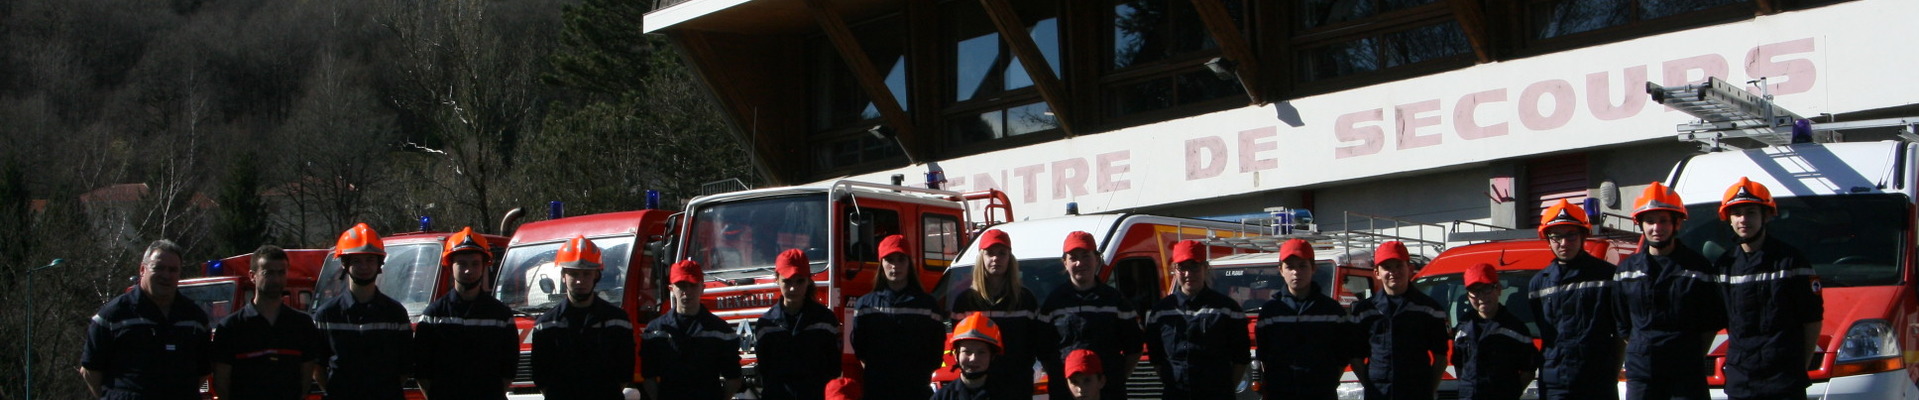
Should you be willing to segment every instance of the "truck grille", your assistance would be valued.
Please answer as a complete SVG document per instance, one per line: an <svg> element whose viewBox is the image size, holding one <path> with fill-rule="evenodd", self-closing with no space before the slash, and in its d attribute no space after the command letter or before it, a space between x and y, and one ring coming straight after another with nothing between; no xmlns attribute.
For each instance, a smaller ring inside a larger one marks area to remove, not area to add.
<svg viewBox="0 0 1919 400"><path fill-rule="evenodd" d="M521 352L517 360L515 374L513 380L514 385L532 385L532 360L530 352Z"/></svg>
<svg viewBox="0 0 1919 400"><path fill-rule="evenodd" d="M1127 396L1132 399L1160 399L1164 394L1164 386L1160 379L1156 369L1143 358L1135 367L1125 383Z"/></svg>

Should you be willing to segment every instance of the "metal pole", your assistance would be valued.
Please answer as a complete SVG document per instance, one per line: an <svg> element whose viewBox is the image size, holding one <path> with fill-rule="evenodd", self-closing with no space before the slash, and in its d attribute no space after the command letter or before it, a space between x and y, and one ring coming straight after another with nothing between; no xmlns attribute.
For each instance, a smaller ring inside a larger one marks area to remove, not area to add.
<svg viewBox="0 0 1919 400"><path fill-rule="evenodd" d="M31 368L33 361L32 357L34 325L37 318L37 311L34 306L34 294L32 290L33 274L43 270L64 265L65 259L54 259L48 265L31 268L27 273L26 282L26 295L28 303L28 313L26 329L26 336L25 357L22 361L25 365L25 399L32 400L32 392L31 387L33 379Z"/></svg>

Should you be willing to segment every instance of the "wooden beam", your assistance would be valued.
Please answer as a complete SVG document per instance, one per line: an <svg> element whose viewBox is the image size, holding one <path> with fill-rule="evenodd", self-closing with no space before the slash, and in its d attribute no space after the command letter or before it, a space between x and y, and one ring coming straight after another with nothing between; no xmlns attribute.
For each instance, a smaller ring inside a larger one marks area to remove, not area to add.
<svg viewBox="0 0 1919 400"><path fill-rule="evenodd" d="M1232 20L1230 15L1220 0L1191 0L1198 14L1211 35L1219 45L1225 58L1236 63L1234 71L1250 99L1251 104L1266 104L1264 93L1265 89L1261 82L1261 68L1256 56L1251 47Z"/></svg>
<svg viewBox="0 0 1919 400"><path fill-rule="evenodd" d="M865 91L884 121L895 133L900 146L909 160L922 160L918 152L925 147L923 139L918 133L912 120L883 81L883 77L871 61L837 10L826 0L805 0L807 6L854 76L860 87Z"/></svg>
<svg viewBox="0 0 1919 400"><path fill-rule="evenodd" d="M979 0L1001 37L1009 47L1026 72L1043 99L1055 115L1055 119L1066 136L1071 137L1075 135L1067 105L1069 96L1060 80L1042 54L1028 32L1026 26L1006 0Z"/></svg>
<svg viewBox="0 0 1919 400"><path fill-rule="evenodd" d="M1476 56L1479 63L1488 63L1494 60L1493 49L1485 11L1478 0L1449 0L1450 7L1464 34L1468 40Z"/></svg>

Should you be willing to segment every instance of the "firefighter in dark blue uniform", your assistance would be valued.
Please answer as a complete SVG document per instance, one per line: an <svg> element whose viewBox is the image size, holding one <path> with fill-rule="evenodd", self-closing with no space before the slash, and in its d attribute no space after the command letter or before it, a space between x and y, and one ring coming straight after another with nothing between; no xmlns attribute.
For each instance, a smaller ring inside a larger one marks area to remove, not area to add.
<svg viewBox="0 0 1919 400"><path fill-rule="evenodd" d="M1003 342L1002 353L994 358L991 384L999 387L995 392L1019 398L1029 398L1034 391L1034 379L1033 366L1040 352L1052 353L1052 328L1042 324L1038 317L1039 299L1023 285L1018 263L1010 249L1010 238L1005 232L995 229L983 233L979 241L979 256L971 272L970 287L954 296L951 309L957 321L959 313L981 312L998 324Z"/></svg>
<svg viewBox="0 0 1919 400"><path fill-rule="evenodd" d="M1266 399L1331 400L1336 398L1341 376L1352 359L1364 356L1356 353L1361 335L1345 309L1314 282L1315 260L1312 245L1305 240L1294 238L1282 243L1279 255L1279 268L1283 283L1260 311L1255 331L1258 348L1268 350L1257 352L1262 369L1262 393Z"/></svg>
<svg viewBox="0 0 1919 400"><path fill-rule="evenodd" d="M330 399L375 400L395 400L403 398L402 386L412 367L412 332L407 312L401 304L378 290L377 279L383 265L385 254L383 242L371 228L362 222L343 233L336 245L335 253L344 267L343 277L349 280L348 292L329 299L317 309L314 317L327 342L328 364L322 385Z"/></svg>
<svg viewBox="0 0 1919 400"><path fill-rule="evenodd" d="M213 388L222 398L239 399L272 399L289 400L302 399L307 395L323 342L314 321L309 315L282 304L288 261L287 253L277 246L265 245L253 251L249 261L251 279L256 289L250 302L242 309L227 316L215 326L213 344L214 372L212 382Z"/></svg>
<svg viewBox="0 0 1919 400"><path fill-rule="evenodd" d="M1743 178L1727 190L1719 210L1720 218L1727 221L1738 238L1738 246L1719 260L1724 276L1728 315L1727 357L1724 368L1726 380L1725 392L1731 399L1804 399L1810 382L1806 371L1817 343L1823 316L1823 299L1820 293L1817 273L1798 250L1768 234L1767 225L1779 213L1767 187Z"/></svg>
<svg viewBox="0 0 1919 400"><path fill-rule="evenodd" d="M189 299L177 294L177 284L182 265L180 247L171 241L159 240L149 245L143 253L137 288L110 300L91 318L82 350L80 372L93 398L109 399L200 399L199 384L211 367L207 354L210 343L207 315Z"/></svg>
<svg viewBox="0 0 1919 400"><path fill-rule="evenodd" d="M1591 228L1583 208L1562 200L1544 212L1538 229L1556 258L1531 280L1528 289L1529 299L1542 342L1544 359L1539 378L1539 392L1545 400L1578 399L1616 399L1621 347L1614 312L1612 288L1615 266L1585 252L1584 243Z"/></svg>
<svg viewBox="0 0 1919 400"><path fill-rule="evenodd" d="M415 369L416 379L427 396L438 398L474 399L503 399L516 371L519 355L519 337L512 319L515 312L485 290L489 260L493 259L488 240L466 228L448 238L443 248L442 267L453 269L454 291L431 303L425 310L416 328L415 340L418 363Z"/></svg>
<svg viewBox="0 0 1919 400"><path fill-rule="evenodd" d="M1658 182L1652 182L1635 202L1634 219L1644 233L1639 251L1621 261L1615 274L1614 302L1620 337L1627 339L1624 367L1627 380L1626 395L1630 400L1707 399L1709 394L1706 380L1711 371L1704 360L1717 331L1724 327L1726 310L1716 279L1720 272L1704 256L1679 242L1676 236L1687 215L1683 202L1677 194Z"/></svg>
<svg viewBox="0 0 1919 400"><path fill-rule="evenodd" d="M642 373L649 399L730 399L742 386L739 338L732 326L703 307L700 301L705 281L702 266L691 260L684 260L672 265L669 275L671 309L647 324L641 345Z"/></svg>
<svg viewBox="0 0 1919 400"><path fill-rule="evenodd" d="M538 317L531 335L531 379L547 399L622 399L633 379L635 350L633 328L624 311L601 298L596 289L603 276L602 251L595 243L581 236L576 236L561 244L552 263L561 270L567 299Z"/></svg>
<svg viewBox="0 0 1919 400"><path fill-rule="evenodd" d="M775 270L780 288L781 301L769 308L758 320L755 326L755 353L758 358L758 371L763 387L761 398L771 400L803 399L823 400L826 384L841 375L841 334L840 323L834 313L815 300L815 283L811 263L801 249L789 249L777 256Z"/></svg>
<svg viewBox="0 0 1919 400"><path fill-rule="evenodd" d="M992 319L979 312L963 313L946 345L952 350L955 362L954 367L960 371L960 379L945 384L932 396L931 400L988 400L1029 398L1007 392L1008 386L992 385L992 380L1001 379L991 373L992 365L1001 361L1000 357L1003 353L1002 331Z"/></svg>
<svg viewBox="0 0 1919 400"><path fill-rule="evenodd" d="M1437 384L1446 367L1448 330L1447 318L1438 302L1411 285L1413 270L1408 249L1400 241L1389 241L1380 245L1374 252L1375 275L1383 290L1382 294L1355 303L1351 312L1366 340L1361 353L1367 356L1364 367L1355 367L1354 372L1365 387L1367 400L1430 399L1436 396Z"/></svg>
<svg viewBox="0 0 1919 400"><path fill-rule="evenodd" d="M1461 316L1453 342L1451 361L1457 371L1459 398L1466 400L1518 400L1534 376L1540 357L1529 330L1521 320L1501 303L1503 285L1499 281L1495 268L1491 264L1480 263L1465 271L1463 283L1472 312Z"/></svg>
<svg viewBox="0 0 1919 400"><path fill-rule="evenodd" d="M892 235L883 239L877 248L882 268L874 275L873 291L856 300L850 338L857 358L863 365L860 383L867 398L878 399L915 399L928 398L933 394L928 377L941 366L946 328L942 320L945 313L931 295L926 293L919 282L917 265L911 249L902 235Z"/></svg>
<svg viewBox="0 0 1919 400"><path fill-rule="evenodd" d="M1144 331L1150 360L1160 374L1167 399L1229 399L1233 397L1250 361L1251 344L1247 321L1238 303L1227 296L1207 287L1210 271L1203 244L1189 239L1175 244L1170 262L1175 268L1173 274L1174 292L1158 301L1149 313Z"/></svg>
<svg viewBox="0 0 1919 400"><path fill-rule="evenodd" d="M1050 325L1057 352L1048 352L1045 362L1049 379L1049 393L1060 394L1068 393L1065 359L1075 350L1084 349L1097 353L1103 364L1101 370L1108 382L1124 382L1138 359L1142 341L1136 314L1131 305L1116 288L1099 282L1103 266L1092 235L1082 231L1068 233L1063 246L1062 262L1070 281L1052 290L1040 309L1041 321ZM1113 384L1102 389L1101 399L1126 399L1124 384Z"/></svg>

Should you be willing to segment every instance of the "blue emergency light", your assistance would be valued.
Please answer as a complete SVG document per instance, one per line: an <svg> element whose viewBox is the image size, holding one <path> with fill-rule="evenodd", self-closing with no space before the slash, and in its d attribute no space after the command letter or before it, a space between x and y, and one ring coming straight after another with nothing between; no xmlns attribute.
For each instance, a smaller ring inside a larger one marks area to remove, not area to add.
<svg viewBox="0 0 1919 400"><path fill-rule="evenodd" d="M1791 144L1813 143L1813 139L1811 123L1808 119L1798 119L1794 121L1791 133Z"/></svg>
<svg viewBox="0 0 1919 400"><path fill-rule="evenodd" d="M205 276L222 276L224 268L223 261L221 260L210 260L205 263Z"/></svg>
<svg viewBox="0 0 1919 400"><path fill-rule="evenodd" d="M659 209L661 196L659 191L655 190L645 190L644 208L650 210Z"/></svg>
<svg viewBox="0 0 1919 400"><path fill-rule="evenodd" d="M426 232L431 230L431 224L432 220L430 216L421 215L423 216L418 217L418 231Z"/></svg>
<svg viewBox="0 0 1919 400"><path fill-rule="evenodd" d="M1079 215L1079 205L1075 202L1069 202L1066 206L1066 215Z"/></svg>
<svg viewBox="0 0 1919 400"><path fill-rule="evenodd" d="M563 215L563 203L560 201L549 201L549 208L548 219L560 219Z"/></svg>

